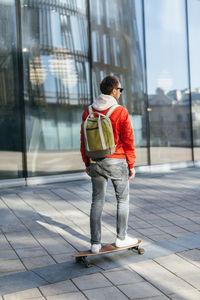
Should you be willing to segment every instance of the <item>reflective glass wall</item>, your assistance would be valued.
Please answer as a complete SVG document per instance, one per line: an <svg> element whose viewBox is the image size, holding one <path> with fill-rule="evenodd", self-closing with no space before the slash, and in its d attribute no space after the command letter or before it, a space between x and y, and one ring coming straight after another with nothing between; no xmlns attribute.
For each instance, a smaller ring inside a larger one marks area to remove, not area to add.
<svg viewBox="0 0 200 300"><path fill-rule="evenodd" d="M194 158L194 160L200 160L200 77L199 73L200 67L200 57L199 53L200 49L200 23L199 19L200 11L200 1L196 0L188 1L188 14L189 42L190 64L191 86L192 110L193 134Z"/></svg>
<svg viewBox="0 0 200 300"><path fill-rule="evenodd" d="M42 175L60 174L84 169L80 153L80 129L82 112L100 94L99 85L102 78L109 74L118 76L124 89L120 101L129 111L134 131L137 160L135 165L157 164L200 160L200 85L199 76L200 63L198 51L200 47L199 29L200 0L90 0L0 0L0 148L0 179L21 178Z"/></svg>
<svg viewBox="0 0 200 300"><path fill-rule="evenodd" d="M150 110L150 145L151 163L154 164L183 161L188 161L192 160L191 137L191 132L189 91L189 84L187 50L186 9L186 2L182 0L150 0L144 1L145 7L146 52L147 66L147 74L148 94Z"/></svg>
<svg viewBox="0 0 200 300"><path fill-rule="evenodd" d="M17 25L15 1L13 0L0 0L0 179L18 178L23 176L22 157L22 129L21 131L22 113L19 92L20 87L19 84L18 51L17 32Z"/></svg>
<svg viewBox="0 0 200 300"><path fill-rule="evenodd" d="M137 160L137 165L147 165L147 150L146 127L146 107L144 93L144 67L143 46L142 9L142 1L138 0L134 1L130 0L109 0L90 0L91 14L91 29L92 51L92 64L93 94L94 98L98 96L100 92L99 87L99 82L108 74L112 74L118 76L124 89L119 103L126 107L129 111L134 131Z"/></svg>

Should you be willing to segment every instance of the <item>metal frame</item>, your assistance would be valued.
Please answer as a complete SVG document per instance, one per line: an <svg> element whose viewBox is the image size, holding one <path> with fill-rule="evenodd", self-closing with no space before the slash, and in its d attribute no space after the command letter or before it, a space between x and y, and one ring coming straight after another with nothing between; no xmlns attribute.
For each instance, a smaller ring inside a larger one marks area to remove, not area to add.
<svg viewBox="0 0 200 300"><path fill-rule="evenodd" d="M145 88L144 92L146 103L146 131L147 137L146 135L147 149L147 153L148 165L151 165L151 153L150 140L151 142L150 133L150 118L149 114L150 114L149 106L148 87L147 72L146 47L146 36L145 17L145 7L144 0L142 0L142 8L143 32L143 44L144 50L143 48L144 54L144 84Z"/></svg>
<svg viewBox="0 0 200 300"><path fill-rule="evenodd" d="M190 63L190 51L189 34L189 25L188 8L188 0L185 0L185 5L186 29L186 34L187 52L187 59L188 75L189 93L189 100L190 118L190 124L191 138L192 156L192 161L194 161L195 160L194 155L194 144L193 127L192 109L192 104L191 87L191 80Z"/></svg>
<svg viewBox="0 0 200 300"><path fill-rule="evenodd" d="M91 26L91 22L90 5L90 0L87 0L87 12L88 28L88 33L89 49L88 53L89 57L90 73L90 87L91 101L91 105L93 102L93 78L92 74L93 64L93 60L92 45L92 41Z"/></svg>
<svg viewBox="0 0 200 300"><path fill-rule="evenodd" d="M18 49L17 56L18 64L19 76L18 80L19 86L19 99L20 103L21 123L21 127L22 147L22 169L23 167L22 174L26 181L27 175L27 158L26 137L26 130L25 115L25 111L24 90L24 77L23 64L22 43L22 36L21 15L21 5L20 0L15 0L16 10L16 20L17 22L16 26L17 30L17 43Z"/></svg>

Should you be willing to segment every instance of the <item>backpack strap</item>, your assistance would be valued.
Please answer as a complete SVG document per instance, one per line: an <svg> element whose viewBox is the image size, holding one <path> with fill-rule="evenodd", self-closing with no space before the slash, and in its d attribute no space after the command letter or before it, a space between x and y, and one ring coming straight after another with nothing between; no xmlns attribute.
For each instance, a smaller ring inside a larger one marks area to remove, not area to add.
<svg viewBox="0 0 200 300"><path fill-rule="evenodd" d="M89 105L88 108L89 113L93 118L94 116L92 106L93 105Z"/></svg>
<svg viewBox="0 0 200 300"><path fill-rule="evenodd" d="M92 105L89 105L88 108L89 113L92 113L93 112L92 107Z"/></svg>
<svg viewBox="0 0 200 300"><path fill-rule="evenodd" d="M121 105L115 104L112 106L111 107L108 111L106 115L106 117L108 117L109 118L116 108L120 106ZM118 135L117 143L114 145L117 146L119 140L119 136Z"/></svg>
<svg viewBox="0 0 200 300"><path fill-rule="evenodd" d="M107 115L105 116L109 118L116 108L120 106L121 105L115 104L114 105L110 107L110 108L106 114Z"/></svg>

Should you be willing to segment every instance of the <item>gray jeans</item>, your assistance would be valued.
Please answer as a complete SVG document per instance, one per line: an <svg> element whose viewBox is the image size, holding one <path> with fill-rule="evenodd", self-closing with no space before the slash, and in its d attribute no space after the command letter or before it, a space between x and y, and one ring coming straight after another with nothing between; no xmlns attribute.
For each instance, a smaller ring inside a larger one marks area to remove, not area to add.
<svg viewBox="0 0 200 300"><path fill-rule="evenodd" d="M117 222L116 227L117 233L117 237L123 240L127 232L129 211L129 192L128 167L125 159L106 158L90 164L90 174L92 182L92 201L90 215L91 244L97 244L101 243L101 220L103 208L105 200L106 189L108 180L110 178L114 187L116 197L117 201Z"/></svg>

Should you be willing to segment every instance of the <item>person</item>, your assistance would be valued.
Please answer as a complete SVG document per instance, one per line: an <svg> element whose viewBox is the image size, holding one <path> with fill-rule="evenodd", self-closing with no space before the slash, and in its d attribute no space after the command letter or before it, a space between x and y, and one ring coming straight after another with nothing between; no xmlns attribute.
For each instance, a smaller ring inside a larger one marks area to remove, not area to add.
<svg viewBox="0 0 200 300"><path fill-rule="evenodd" d="M81 155L86 167L86 173L91 177L92 185L92 200L90 214L91 251L94 253L98 253L101 248L101 219L105 198L106 190L108 179L111 179L114 188L117 201L117 216L116 229L117 235L115 243L117 247L129 246L138 242L137 238L132 238L127 234L129 211L129 180L135 177L134 165L136 157L135 152L133 130L127 108L120 106L116 107L110 117L113 129L113 132L116 145L115 152L109 156L104 158L92 159L86 156L85 152L84 135L82 127L81 128ZM120 81L116 76L106 76L100 84L101 95L96 99L92 105L92 109L105 115L107 113L111 106L116 105L123 90L121 86ZM82 116L82 126L89 113L89 109L86 108Z"/></svg>

